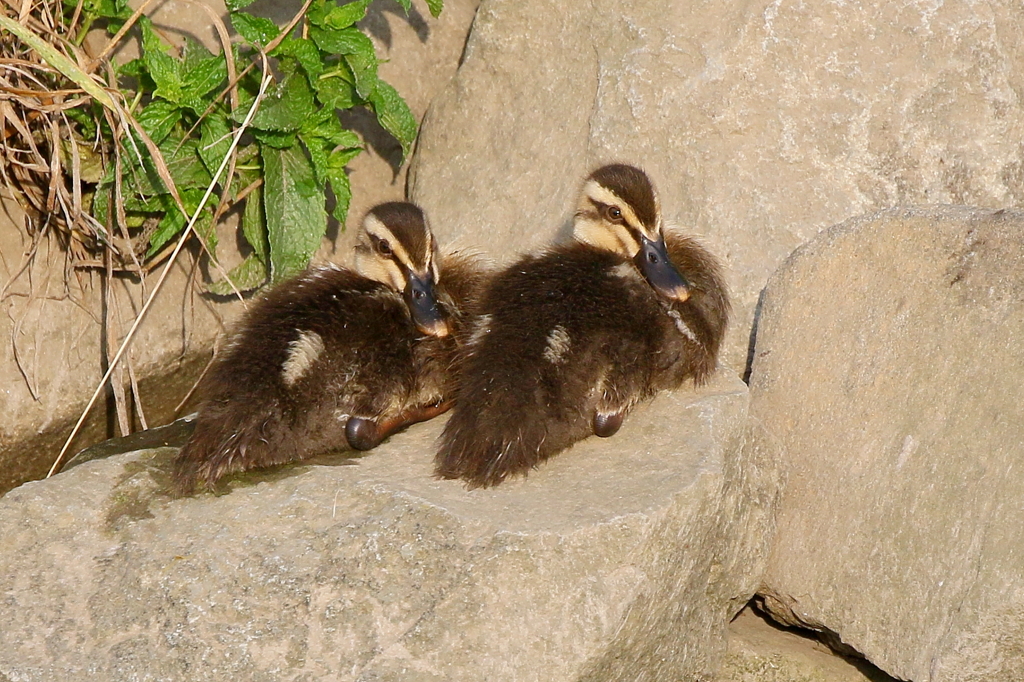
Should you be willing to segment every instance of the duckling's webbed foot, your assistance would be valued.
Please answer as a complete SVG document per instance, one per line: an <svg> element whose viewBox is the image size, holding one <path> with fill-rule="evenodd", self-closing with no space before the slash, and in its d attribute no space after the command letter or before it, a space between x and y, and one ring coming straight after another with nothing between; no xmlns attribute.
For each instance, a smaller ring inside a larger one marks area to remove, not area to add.
<svg viewBox="0 0 1024 682"><path fill-rule="evenodd" d="M355 450L364 451L374 448L384 440L387 434L382 434L380 427L374 420L357 417L350 417L346 424L345 435L349 446Z"/></svg>
<svg viewBox="0 0 1024 682"><path fill-rule="evenodd" d="M350 417L346 425L346 438L350 447L356 450L365 451L373 448L395 433L413 424L431 419L449 410L452 405L452 401L443 401L430 405L411 408L393 417L377 421L370 419L358 417Z"/></svg>
<svg viewBox="0 0 1024 682"><path fill-rule="evenodd" d="M625 411L609 413L595 412L592 424L594 434L599 437L606 438L612 436L618 432L624 420Z"/></svg>

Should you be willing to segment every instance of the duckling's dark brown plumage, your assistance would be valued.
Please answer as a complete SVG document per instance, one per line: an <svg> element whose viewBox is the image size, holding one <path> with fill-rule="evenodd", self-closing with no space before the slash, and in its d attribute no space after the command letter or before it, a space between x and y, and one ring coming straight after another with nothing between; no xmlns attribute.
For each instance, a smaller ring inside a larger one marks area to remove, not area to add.
<svg viewBox="0 0 1024 682"><path fill-rule="evenodd" d="M474 323L464 356L456 405L444 431L436 461L436 473L443 478L462 478L472 487L497 485L510 476L525 474L542 461L594 433L610 435L633 406L661 390L675 388L690 378L699 384L715 369L718 351L727 322L729 303L717 260L694 240L674 233L664 235L669 257L689 283L689 298L681 303L657 294L628 256L579 242L559 246L543 254L525 257L494 278L480 302L483 315ZM639 206L637 212L654 210Z"/></svg>
<svg viewBox="0 0 1024 682"><path fill-rule="evenodd" d="M417 329L403 295L392 287L350 270L333 267L312 269L271 289L251 308L201 384L201 402L195 432L176 460L175 481L179 493L187 494L197 486L209 486L225 474L286 463L329 451L351 447L345 432L350 416L392 424L394 429L445 410L453 390L452 365L464 315L470 311L484 272L478 259L463 255L444 256L438 270L443 274L434 289L438 305L453 333L441 337L425 335Z"/></svg>

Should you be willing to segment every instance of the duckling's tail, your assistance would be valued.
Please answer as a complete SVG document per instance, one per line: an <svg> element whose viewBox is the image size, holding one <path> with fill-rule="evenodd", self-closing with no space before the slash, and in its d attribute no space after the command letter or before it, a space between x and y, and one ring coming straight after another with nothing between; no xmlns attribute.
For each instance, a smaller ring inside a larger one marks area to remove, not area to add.
<svg viewBox="0 0 1024 682"><path fill-rule="evenodd" d="M269 405L263 405L255 410L241 411L236 404L226 401L209 401L201 409L193 435L179 453L174 462L174 493L179 496L190 495L200 488L210 488L225 475L273 465L293 459L279 431L270 425L281 423L281 416Z"/></svg>
<svg viewBox="0 0 1024 682"><path fill-rule="evenodd" d="M441 478L465 480L469 488L496 486L508 478L528 474L530 470L586 434L574 432L580 430L579 426L554 415L541 402L540 393L515 385L502 390L491 384L487 386L463 386L441 437L440 446L435 459L435 475Z"/></svg>

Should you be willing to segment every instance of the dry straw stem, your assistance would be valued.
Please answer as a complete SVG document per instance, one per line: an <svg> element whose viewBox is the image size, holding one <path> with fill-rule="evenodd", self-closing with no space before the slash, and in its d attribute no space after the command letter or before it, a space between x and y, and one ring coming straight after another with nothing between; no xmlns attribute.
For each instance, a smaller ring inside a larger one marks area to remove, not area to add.
<svg viewBox="0 0 1024 682"><path fill-rule="evenodd" d="M265 52L260 51L263 64L263 76L259 92L242 123L234 135L230 147L221 162L196 210L178 239L176 246L154 287L113 359L107 371L99 383L88 403L49 471L47 477L53 476L59 469L71 443L77 434L96 401L103 388L109 380L170 271L177 257L188 238L194 231L194 226L234 153L236 147L251 121L264 97L272 78Z"/></svg>
<svg viewBox="0 0 1024 682"><path fill-rule="evenodd" d="M112 251L119 257L115 270L145 275L164 259L142 265L136 256L150 237L147 232L132 238L128 233L120 200L115 207L117 226L125 246L121 248L111 234L82 207L82 150L63 112L86 104L92 99L104 105L106 122L114 133L114 157L120 161L119 147L125 140L141 164L142 155L128 131L132 129L148 150L157 172L182 215L188 215L161 152L122 102L114 71L107 58L154 0L147 0L131 17L95 59L88 60L72 43L49 27L57 25L55 10L46 3L24 3L19 22L0 12L0 25L31 48L25 59L0 59L0 66L13 80L0 76L0 139L7 164L0 165L0 174L7 185L18 191L38 213L46 215L59 209L65 238L76 267L96 267L106 270L104 254ZM210 9L200 5L210 16L220 38L228 64L228 74L232 82L228 89L233 107L238 103L234 59L226 26ZM226 280L240 299L242 295L200 235L193 233L217 273ZM63 90L52 87L57 73L80 86L83 90ZM108 166L107 151L98 139L92 153L100 155L102 168ZM233 204L225 192L218 204L215 221ZM27 149L12 148L8 140L16 132ZM37 141L43 134L49 141L49 154L39 148ZM105 67L107 83L102 83L94 73L99 66ZM61 151L70 156L71 169L65 169ZM234 174L234 157L227 176L228 184ZM7 172L6 165L14 167L14 179ZM64 101L69 96L84 94L88 96ZM101 257L89 256L98 246ZM71 25L77 24L79 5ZM26 15L26 7L36 14ZM70 178L71 190L65 186ZM49 117L55 112L59 119Z"/></svg>

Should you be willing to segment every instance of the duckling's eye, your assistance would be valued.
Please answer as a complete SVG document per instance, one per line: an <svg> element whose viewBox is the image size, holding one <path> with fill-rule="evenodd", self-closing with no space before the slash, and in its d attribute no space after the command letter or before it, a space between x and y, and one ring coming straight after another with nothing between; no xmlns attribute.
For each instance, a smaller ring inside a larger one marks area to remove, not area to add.
<svg viewBox="0 0 1024 682"><path fill-rule="evenodd" d="M607 206L605 209L605 215L608 220L614 222L621 222L622 218L622 211L616 206Z"/></svg>
<svg viewBox="0 0 1024 682"><path fill-rule="evenodd" d="M375 247L378 254L383 257L388 258L392 256L393 252L390 246L387 241L382 239L378 239L375 243Z"/></svg>
<svg viewBox="0 0 1024 682"><path fill-rule="evenodd" d="M657 254L653 252L649 252L647 255L647 259L650 263L655 264L659 262L659 258Z"/></svg>

